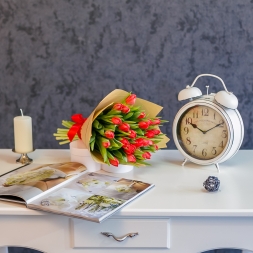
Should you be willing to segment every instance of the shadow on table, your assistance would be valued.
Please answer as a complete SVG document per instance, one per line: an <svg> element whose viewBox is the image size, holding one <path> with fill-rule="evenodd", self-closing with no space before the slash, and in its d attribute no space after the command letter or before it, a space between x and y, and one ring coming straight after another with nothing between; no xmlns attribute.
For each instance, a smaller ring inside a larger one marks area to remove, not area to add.
<svg viewBox="0 0 253 253"><path fill-rule="evenodd" d="M8 253L43 253L43 252L32 249L19 247L8 247Z"/></svg>
<svg viewBox="0 0 253 253"><path fill-rule="evenodd" d="M31 249L25 248L14 247L10 247L8 248L9 252L10 253L41 253L43 252L39 251ZM213 250L202 252L205 253L239 253L243 252L241 250L231 249L216 249L218 250Z"/></svg>
<svg viewBox="0 0 253 253"><path fill-rule="evenodd" d="M242 253L242 250L234 249L215 249L217 250L213 250L202 252L203 253Z"/></svg>

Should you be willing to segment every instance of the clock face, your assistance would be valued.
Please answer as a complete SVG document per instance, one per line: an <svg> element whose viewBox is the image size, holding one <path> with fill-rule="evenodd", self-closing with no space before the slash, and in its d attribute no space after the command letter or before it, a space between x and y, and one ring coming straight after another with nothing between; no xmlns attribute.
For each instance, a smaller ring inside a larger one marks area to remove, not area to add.
<svg viewBox="0 0 253 253"><path fill-rule="evenodd" d="M225 118L216 110L208 106L203 105L199 105L188 108L182 115L179 119L177 126L177 137L180 145L187 154L194 158L201 160L206 160L213 159L220 155L225 149L229 138L229 134L227 126L225 122Z"/></svg>

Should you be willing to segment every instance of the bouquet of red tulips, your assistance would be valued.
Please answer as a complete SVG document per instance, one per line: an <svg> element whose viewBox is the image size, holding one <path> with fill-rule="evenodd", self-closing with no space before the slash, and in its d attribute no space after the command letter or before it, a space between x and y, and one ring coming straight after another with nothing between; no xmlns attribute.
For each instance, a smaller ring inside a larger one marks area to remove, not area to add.
<svg viewBox="0 0 253 253"><path fill-rule="evenodd" d="M87 119L83 118L81 114L76 114L72 116L72 121L63 121L63 125L69 129L58 129L57 134L54 134L58 140L67 139L60 142L61 144L77 139L81 139L90 151L95 161L102 163L110 164L114 166L121 164L130 164L136 166L140 166L149 164L144 160L151 159L151 154L160 148L164 148L169 140L158 128L166 121L156 116L163 108L148 101L137 98L135 94L132 94L122 90L115 90L103 99L92 113Z"/></svg>

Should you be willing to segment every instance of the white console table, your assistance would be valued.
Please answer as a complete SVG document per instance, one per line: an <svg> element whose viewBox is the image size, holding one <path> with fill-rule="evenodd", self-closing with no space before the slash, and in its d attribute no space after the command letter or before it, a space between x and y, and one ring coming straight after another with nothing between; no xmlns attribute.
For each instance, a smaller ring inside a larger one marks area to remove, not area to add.
<svg viewBox="0 0 253 253"><path fill-rule="evenodd" d="M101 253L111 252L162 253L199 253L210 249L231 248L253 251L253 151L248 150L240 151L230 160L220 165L220 174L214 166L199 166L189 162L182 166L183 158L178 151L164 150L154 154L149 167L136 168L131 172L117 175L154 183L155 187L137 199L132 202L110 218L100 224L68 217L30 210L23 205L0 201L0 253L7 253L7 246L16 246L32 248L49 253L82 253L86 252ZM37 163L56 163L70 160L69 150L37 150L29 155ZM7 149L1 149L0 154L0 175L19 166L15 161L18 155ZM217 176L221 181L220 191L213 193L206 192L202 185L208 176ZM111 237L104 237L100 232L111 232L118 236L132 232L137 232L140 234L121 242L117 242Z"/></svg>

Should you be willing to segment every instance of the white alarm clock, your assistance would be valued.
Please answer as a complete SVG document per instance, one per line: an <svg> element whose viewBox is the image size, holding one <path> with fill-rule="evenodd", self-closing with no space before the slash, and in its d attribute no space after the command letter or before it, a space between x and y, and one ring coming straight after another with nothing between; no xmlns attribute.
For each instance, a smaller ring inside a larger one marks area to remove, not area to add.
<svg viewBox="0 0 253 253"><path fill-rule="evenodd" d="M232 157L239 149L242 143L244 135L244 127L242 119L237 109L238 101L236 97L233 93L228 91L223 81L220 77L210 74L202 74L197 76L191 86L188 86L178 94L178 101L189 99L191 100L181 108L176 115L173 124L173 138L176 146L183 155L185 159L182 165L188 160L196 164L205 165L215 164L219 171L219 163L221 163ZM224 89L215 94L214 93L208 94L208 90L209 86L207 86L207 94L203 96L201 91L197 87L193 87L197 80L204 76L213 77L219 79L223 85Z"/></svg>

